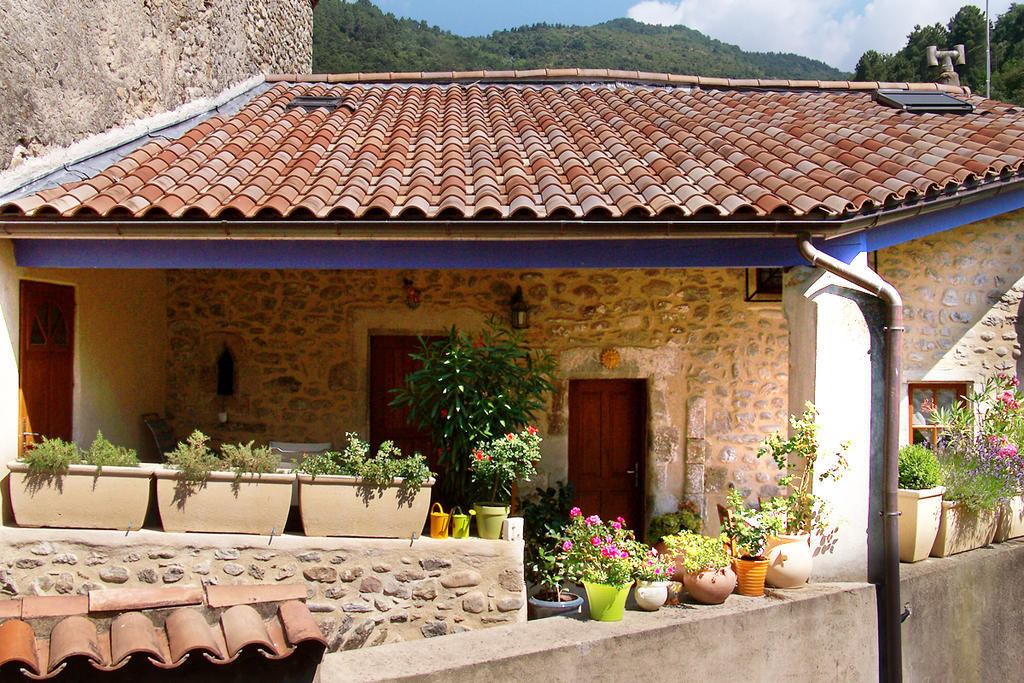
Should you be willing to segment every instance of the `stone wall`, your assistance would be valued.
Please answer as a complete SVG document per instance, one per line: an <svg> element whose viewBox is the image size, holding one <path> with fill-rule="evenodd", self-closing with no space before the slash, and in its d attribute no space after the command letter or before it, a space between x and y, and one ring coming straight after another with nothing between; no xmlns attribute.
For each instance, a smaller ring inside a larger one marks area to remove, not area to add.
<svg viewBox="0 0 1024 683"><path fill-rule="evenodd" d="M179 435L197 427L225 441L329 441L342 445L346 431L368 432L368 345L371 334L442 334L452 324L472 331L491 315L507 316L509 296L520 285L531 308L530 343L551 352L558 360L556 391L541 425L545 436L542 484L567 477L568 380L582 378L644 378L648 387L647 510L656 513L674 510L685 489L721 493L731 483L755 497L775 492L775 466L755 459L756 446L768 432L786 425L788 338L780 303L744 303L744 272L738 269L467 271L168 271L168 412ZM705 486L686 485L687 401L695 396L705 399L706 428L701 445L708 462L694 462L690 474L706 478ZM226 344L233 351L238 382L236 395L222 402L215 392L214 363ZM409 309L402 284L407 278L421 291L419 308ZM620 363L611 369L601 365L600 354L608 348L619 352ZM226 425L218 424L217 415L225 407L230 417Z"/></svg>
<svg viewBox="0 0 1024 683"><path fill-rule="evenodd" d="M904 361L905 381L982 381L996 373L1021 374L1021 304L1024 285L1024 211L1018 211L892 247L878 252L878 272L899 290L904 299L906 336ZM905 410L903 435L908 433Z"/></svg>
<svg viewBox="0 0 1024 683"><path fill-rule="evenodd" d="M0 46L0 170L29 157L140 118L167 111L198 97L212 95L262 72L307 73L311 70L312 13L310 0L107 0L103 3L84 0L6 0L3 13L5 37Z"/></svg>
<svg viewBox="0 0 1024 683"><path fill-rule="evenodd" d="M34 540L35 530L9 530L0 561L0 597L34 595L85 594L93 590L175 584L238 584L306 582L308 605L333 651L435 636L526 620L525 589L522 570L523 542L420 538L416 541L381 539L273 539L269 545L265 539L227 535L166 534L147 530L113 540L113 532L80 531L42 532L43 540Z"/></svg>

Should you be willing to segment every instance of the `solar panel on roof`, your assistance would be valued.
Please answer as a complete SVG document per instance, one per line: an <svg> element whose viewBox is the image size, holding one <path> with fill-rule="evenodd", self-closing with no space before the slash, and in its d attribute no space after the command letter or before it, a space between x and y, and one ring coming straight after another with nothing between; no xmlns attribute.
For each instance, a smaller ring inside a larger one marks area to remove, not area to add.
<svg viewBox="0 0 1024 683"><path fill-rule="evenodd" d="M889 89L880 89L875 92L875 101L912 113L947 113L964 114L973 112L973 105L943 92L933 91L916 91Z"/></svg>

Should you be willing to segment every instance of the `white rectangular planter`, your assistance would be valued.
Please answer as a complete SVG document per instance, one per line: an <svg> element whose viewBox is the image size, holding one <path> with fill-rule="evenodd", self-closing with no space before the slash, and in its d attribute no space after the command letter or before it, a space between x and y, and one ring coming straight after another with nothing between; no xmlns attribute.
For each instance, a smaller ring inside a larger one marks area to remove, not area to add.
<svg viewBox="0 0 1024 683"><path fill-rule="evenodd" d="M304 531L307 536L352 536L404 538L421 533L429 511L431 490L435 479L430 479L412 496L405 494L399 486L403 479L395 478L392 485L382 489L364 484L360 478L342 475L309 475L300 473L298 477L299 485L299 503Z"/></svg>
<svg viewBox="0 0 1024 683"><path fill-rule="evenodd" d="M898 489L898 508L900 515L898 519L899 537L900 561L909 563L921 561L928 557L934 544L941 518L942 498L945 488L941 486L922 490Z"/></svg>
<svg viewBox="0 0 1024 683"><path fill-rule="evenodd" d="M997 515L996 510L981 510L973 512L966 509L963 505L949 501L943 501L939 529L930 555L937 557L944 557L984 546L992 542L996 531Z"/></svg>
<svg viewBox="0 0 1024 683"><path fill-rule="evenodd" d="M70 465L66 472L52 473L31 470L26 463L9 462L11 500L16 524L26 527L49 527L115 529L124 530L141 528L145 518L150 496L151 468L106 466L97 474L97 467L90 465Z"/></svg>
<svg viewBox="0 0 1024 683"><path fill-rule="evenodd" d="M998 524L994 540L997 542L1001 542L1024 535L1024 494L1011 499L1000 507L1000 512Z"/></svg>
<svg viewBox="0 0 1024 683"><path fill-rule="evenodd" d="M163 530L171 532L203 532L242 533L268 535L282 533L287 519L295 475L278 473L244 474L237 483L235 472L212 472L206 482L190 486L182 480L180 472L173 469L160 469L155 471L157 482L157 497Z"/></svg>

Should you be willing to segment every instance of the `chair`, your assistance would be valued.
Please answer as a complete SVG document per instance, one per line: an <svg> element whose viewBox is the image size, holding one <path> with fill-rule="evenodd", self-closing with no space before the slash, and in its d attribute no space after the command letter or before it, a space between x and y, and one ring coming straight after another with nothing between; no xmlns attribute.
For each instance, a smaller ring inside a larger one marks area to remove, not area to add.
<svg viewBox="0 0 1024 683"><path fill-rule="evenodd" d="M271 441L267 444L272 452L281 456L280 469L289 471L295 468L301 461L303 455L318 453L330 450L332 446L332 442L287 442ZM298 486L296 482L293 486L291 505L293 507L299 505L298 494Z"/></svg>
<svg viewBox="0 0 1024 683"><path fill-rule="evenodd" d="M149 430L155 442L158 453L163 460L166 453L174 449L177 443L174 438L172 429L166 420L155 413L142 414L142 420Z"/></svg>

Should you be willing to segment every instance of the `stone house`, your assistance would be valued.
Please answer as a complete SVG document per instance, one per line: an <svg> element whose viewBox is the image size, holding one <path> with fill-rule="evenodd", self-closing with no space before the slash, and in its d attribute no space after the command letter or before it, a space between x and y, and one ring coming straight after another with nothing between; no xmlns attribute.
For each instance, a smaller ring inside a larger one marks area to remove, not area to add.
<svg viewBox="0 0 1024 683"><path fill-rule="evenodd" d="M137 139L0 197L6 240L3 307L9 336L4 460L16 457L26 410L15 402L27 281L70 287L75 309L69 437L86 442L97 430L154 456L138 416L164 412L180 434L197 427L223 440L341 441L348 430L386 439L396 427L372 408L391 382L387 358L403 357L417 336L478 327L491 315L505 316L517 287L530 307L529 342L557 356L556 389L540 422L546 440L541 484L569 479L592 506L627 506L636 520L673 509L686 497L710 510L732 485L755 497L774 492L776 472L754 455L762 438L813 399L828 443L850 442L851 473L830 492L845 527L836 553L820 557L818 576L861 577L877 573L873 544L880 493L883 310L872 295L808 266L796 243L801 235L832 256L866 273L870 263L903 294L906 311L905 377L899 387L902 443L913 434L915 401L1014 367L1019 357L1017 310L1020 300L1020 118L1015 109L946 85L731 80L573 69L509 73L275 75L209 113L167 130L160 140ZM974 110L956 114L899 109L875 95L883 86L908 96L956 96ZM215 361L225 347L236 357L237 392L217 394Z"/></svg>

